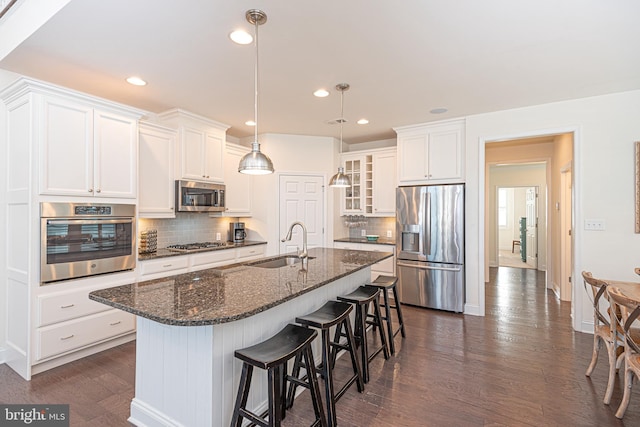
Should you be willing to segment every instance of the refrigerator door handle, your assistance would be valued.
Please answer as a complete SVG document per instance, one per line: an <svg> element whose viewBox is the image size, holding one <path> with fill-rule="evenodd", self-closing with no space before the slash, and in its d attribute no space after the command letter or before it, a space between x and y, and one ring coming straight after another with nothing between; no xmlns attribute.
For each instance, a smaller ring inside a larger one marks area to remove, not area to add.
<svg viewBox="0 0 640 427"><path fill-rule="evenodd" d="M406 264L398 262L396 266L403 267L407 267L420 269L429 270L435 270L446 271L457 272L461 271L462 267L450 268L442 267L424 266L412 264Z"/></svg>

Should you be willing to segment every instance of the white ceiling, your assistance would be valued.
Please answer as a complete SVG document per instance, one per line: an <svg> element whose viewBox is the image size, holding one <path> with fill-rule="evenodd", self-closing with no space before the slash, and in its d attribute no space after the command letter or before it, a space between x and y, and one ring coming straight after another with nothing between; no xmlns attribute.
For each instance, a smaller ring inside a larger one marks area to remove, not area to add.
<svg viewBox="0 0 640 427"><path fill-rule="evenodd" d="M340 97L333 87L343 81L352 85L345 97L344 141L352 143L396 137L392 127L640 88L640 2L636 0L549 0L527 1L499 0L327 0L321 1L267 0L74 0L0 62L2 68L155 112L179 107L230 125L229 134L240 138L254 133L244 122L253 117L253 87L254 45L236 46L227 35L238 27L254 32L245 19L246 10L256 8L266 11L269 21L259 29L260 55L260 132L339 136L339 127L325 123L340 116ZM129 75L139 75L150 83L145 87L135 87L123 82ZM312 91L322 87L332 90L329 98L313 98ZM447 107L450 112L435 116L430 109ZM361 116L371 120L368 126L354 124Z"/></svg>

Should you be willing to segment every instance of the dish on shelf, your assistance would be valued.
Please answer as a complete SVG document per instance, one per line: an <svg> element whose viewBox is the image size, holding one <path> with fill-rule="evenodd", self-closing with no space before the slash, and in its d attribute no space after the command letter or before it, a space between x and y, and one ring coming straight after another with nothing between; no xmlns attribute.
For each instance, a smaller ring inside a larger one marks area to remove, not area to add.
<svg viewBox="0 0 640 427"><path fill-rule="evenodd" d="M379 237L378 235L367 235L365 236L368 241L377 241Z"/></svg>

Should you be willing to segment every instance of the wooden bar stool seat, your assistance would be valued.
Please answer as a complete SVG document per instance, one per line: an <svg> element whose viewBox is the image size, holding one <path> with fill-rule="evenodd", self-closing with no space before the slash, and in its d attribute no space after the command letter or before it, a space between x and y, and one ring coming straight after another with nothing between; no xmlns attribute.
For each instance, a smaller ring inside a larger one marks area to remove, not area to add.
<svg viewBox="0 0 640 427"><path fill-rule="evenodd" d="M297 318L296 322L304 326L320 329L322 333L322 363L318 368L325 382L325 399L327 410L328 426L337 426L335 404L355 381L359 392L364 392L364 385L361 368L356 352L356 345L349 316L354 308L350 303L336 301L330 301L314 312ZM350 355L353 374L341 388L336 392L334 388L333 370L335 363L335 358L338 350L346 350ZM292 406L297 384L294 382L290 382L287 398L287 408ZM302 366L306 369L299 354L296 358L292 374L293 377L298 377ZM330 336L330 329L332 326L336 326L333 342ZM346 344L340 343L340 336L347 336Z"/></svg>
<svg viewBox="0 0 640 427"><path fill-rule="evenodd" d="M360 345L361 349L360 354L364 384L369 381L369 363L378 353L383 352L385 360L389 358L389 350L386 337L382 323L382 317L379 303L380 289L375 287L365 286L361 286L357 289L348 295L339 296L338 300L350 303L356 305L356 328L355 333L356 343ZM373 325L375 329L379 330L381 343L381 347L372 352L369 351L366 336L367 325ZM369 313L369 306L373 306L373 313Z"/></svg>
<svg viewBox="0 0 640 427"><path fill-rule="evenodd" d="M292 324L288 325L272 337L256 345L235 351L235 357L243 361L242 373L232 419L231 426L240 427L244 418L248 419L253 424L265 427L273 427L280 426L285 414L285 407L283 399L287 381L309 388L316 418L314 425L326 426L326 420L321 401L320 392L311 348L311 344L317 335L315 330ZM264 414L258 415L246 409L254 366L267 370L268 382L268 409ZM306 381L286 375L287 362L300 354L309 368Z"/></svg>
<svg viewBox="0 0 640 427"><path fill-rule="evenodd" d="M385 314L382 319L386 321L387 327L387 334L389 341L389 345L391 354L395 354L395 346L394 339L397 334L401 333L402 338L406 338L405 330L401 308L397 290L397 284L398 278L394 276L379 275L369 286L378 288L382 291ZM392 313L391 309L395 309L398 321L399 327L397 330L393 331L392 318ZM392 291L395 304L391 306L389 299L388 290Z"/></svg>

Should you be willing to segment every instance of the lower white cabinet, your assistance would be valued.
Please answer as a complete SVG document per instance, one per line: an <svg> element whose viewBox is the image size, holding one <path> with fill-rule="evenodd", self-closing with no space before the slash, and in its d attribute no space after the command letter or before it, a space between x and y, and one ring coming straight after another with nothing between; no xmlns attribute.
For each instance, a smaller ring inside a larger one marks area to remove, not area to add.
<svg viewBox="0 0 640 427"><path fill-rule="evenodd" d="M94 344L107 339L133 331L135 327L135 316L131 314L118 309L111 309L106 311L38 329L36 333L36 360L41 360Z"/></svg>
<svg viewBox="0 0 640 427"><path fill-rule="evenodd" d="M338 242L334 242L334 248L339 249L347 249L369 251L388 252L392 252L394 256L381 261L371 266L371 280L375 280L380 275L395 276L395 246L391 245L362 243Z"/></svg>
<svg viewBox="0 0 640 427"><path fill-rule="evenodd" d="M189 255L182 255L180 256L175 256L149 260L139 262L139 279L144 280L151 280L157 278L186 273L189 271Z"/></svg>
<svg viewBox="0 0 640 427"><path fill-rule="evenodd" d="M217 267L242 262L265 256L266 244L264 245L254 245L218 250L209 251L185 255L174 256L142 261L139 262L138 281L144 281L149 280Z"/></svg>

